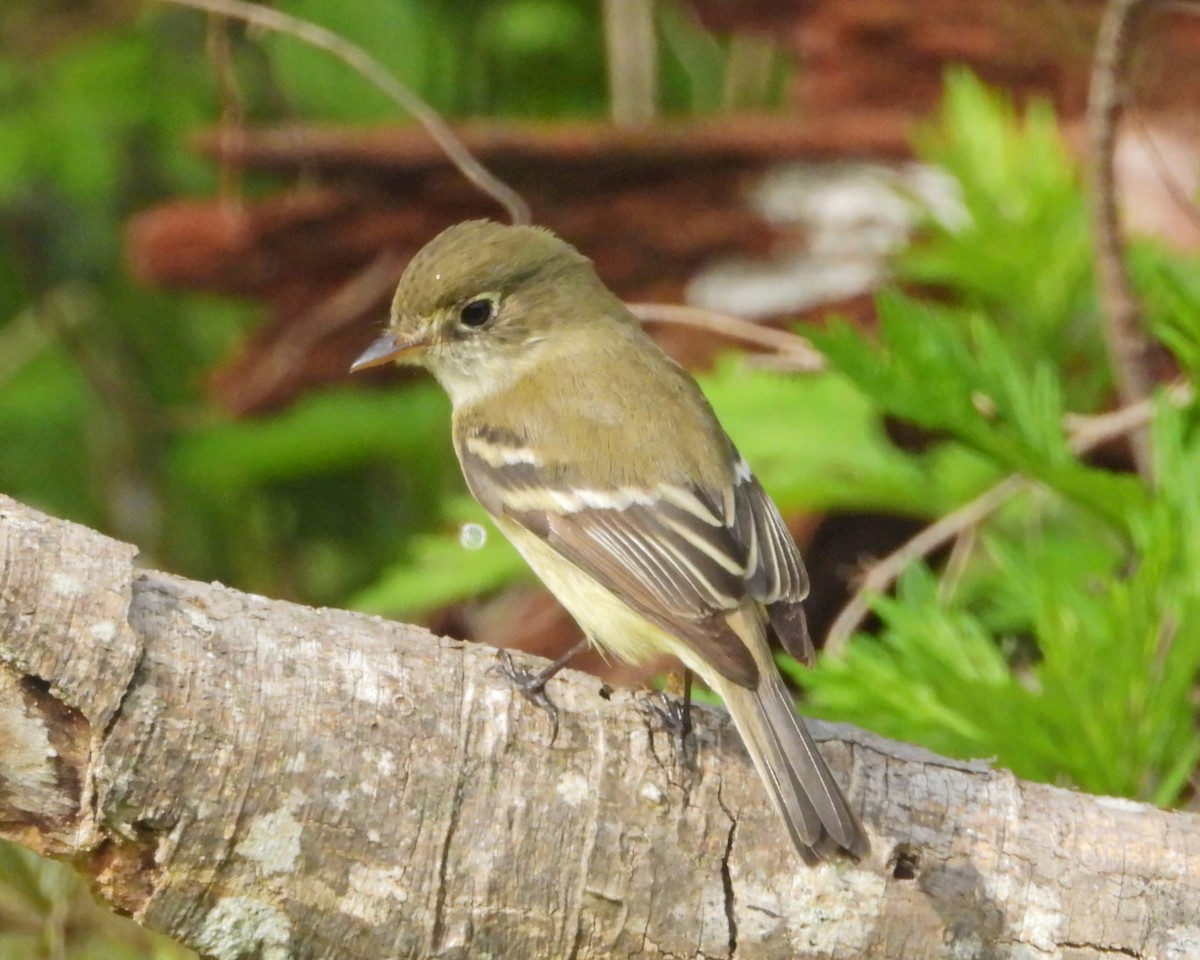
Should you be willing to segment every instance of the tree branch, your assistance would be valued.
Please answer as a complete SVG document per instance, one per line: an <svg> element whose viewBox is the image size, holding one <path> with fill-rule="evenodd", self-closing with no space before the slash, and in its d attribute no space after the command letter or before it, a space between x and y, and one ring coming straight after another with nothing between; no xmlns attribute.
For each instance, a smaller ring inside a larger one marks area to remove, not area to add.
<svg viewBox="0 0 1200 960"><path fill-rule="evenodd" d="M686 766L638 694L605 692L596 679L574 674L550 684L563 724L552 746L549 721L497 676L490 650L431 636L417 628L336 610L313 610L133 567L135 549L0 498L0 835L78 864L107 901L213 957L495 956L866 957L969 955L996 944L1008 955L1183 957L1200 951L1200 817L1028 783L978 763L954 762L843 727L823 747L874 835L872 859L805 868L791 854L733 729L719 711L699 710L695 761Z"/></svg>
<svg viewBox="0 0 1200 960"><path fill-rule="evenodd" d="M1092 182L1091 201L1097 271L1104 319L1104 333L1121 404L1128 407L1148 398L1154 385L1149 363L1149 342L1143 331L1141 311L1126 265L1118 208L1115 161L1117 127L1123 105L1123 95L1136 32L1153 0L1108 0L1097 40L1088 101L1089 161ZM1130 442L1138 472L1147 481L1152 480L1153 460L1148 430L1141 428L1131 433Z"/></svg>

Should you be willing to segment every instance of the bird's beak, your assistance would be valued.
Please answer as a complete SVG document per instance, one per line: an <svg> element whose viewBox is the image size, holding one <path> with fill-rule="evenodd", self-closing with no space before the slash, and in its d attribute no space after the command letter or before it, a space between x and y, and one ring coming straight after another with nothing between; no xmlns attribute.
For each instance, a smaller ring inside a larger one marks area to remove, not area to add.
<svg viewBox="0 0 1200 960"><path fill-rule="evenodd" d="M380 365L396 359L406 354L414 353L428 345L423 340L407 341L402 341L391 333L385 333L373 342L353 363L350 368L351 373Z"/></svg>

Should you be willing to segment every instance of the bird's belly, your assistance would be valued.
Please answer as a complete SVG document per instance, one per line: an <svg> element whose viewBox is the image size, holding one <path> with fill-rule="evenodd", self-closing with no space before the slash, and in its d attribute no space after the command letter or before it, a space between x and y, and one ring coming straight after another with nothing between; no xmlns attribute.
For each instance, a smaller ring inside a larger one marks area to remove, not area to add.
<svg viewBox="0 0 1200 960"><path fill-rule="evenodd" d="M631 663L644 662L664 654L674 654L687 662L694 658L691 650L678 639L643 617L597 581L564 558L542 540L522 527L509 521L498 520L497 524L536 574L602 652Z"/></svg>

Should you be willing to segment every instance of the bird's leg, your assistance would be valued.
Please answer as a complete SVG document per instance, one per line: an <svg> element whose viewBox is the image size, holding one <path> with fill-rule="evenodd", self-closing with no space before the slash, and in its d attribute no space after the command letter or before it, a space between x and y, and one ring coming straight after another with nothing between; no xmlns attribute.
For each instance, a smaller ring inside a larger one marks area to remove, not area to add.
<svg viewBox="0 0 1200 960"><path fill-rule="evenodd" d="M523 695L536 702L538 698L544 697L544 686L573 659L589 647L589 641L584 638L542 669L535 672L516 666L508 650L500 650L501 669L504 674Z"/></svg>
<svg viewBox="0 0 1200 960"><path fill-rule="evenodd" d="M575 657L589 647L588 639L584 638L542 669L535 672L516 665L513 661L510 653L506 650L499 650L500 669L516 689L528 700L550 714L553 726L552 743L558 734L558 711L545 692L546 683L559 672Z"/></svg>
<svg viewBox="0 0 1200 960"><path fill-rule="evenodd" d="M689 744L693 742L692 736L691 697L694 674L692 670L685 667L683 671L682 690L682 698L677 698L661 690L656 697L661 702L648 704L649 709L659 721L662 730L674 735L678 756L682 758L684 767L688 765L690 758Z"/></svg>
<svg viewBox="0 0 1200 960"><path fill-rule="evenodd" d="M686 748L686 742L692 733L691 703L692 687L694 675L692 669L684 667L682 716L679 731L679 735L682 747Z"/></svg>

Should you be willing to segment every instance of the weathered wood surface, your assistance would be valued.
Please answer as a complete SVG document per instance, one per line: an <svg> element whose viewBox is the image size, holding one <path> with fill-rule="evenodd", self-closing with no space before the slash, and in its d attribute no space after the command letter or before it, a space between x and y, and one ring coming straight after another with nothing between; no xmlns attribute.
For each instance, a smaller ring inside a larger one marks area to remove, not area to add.
<svg viewBox="0 0 1200 960"><path fill-rule="evenodd" d="M871 858L806 869L794 858L727 719L716 710L699 711L696 761L684 764L642 695L606 691L592 678L574 673L550 685L563 722L553 744L547 717L513 694L488 649L437 638L417 628L335 610L314 610L134 567L133 548L0 497L0 835L78 864L107 899L146 923L222 960L244 957L741 957L1186 958L1200 956L1200 817L1023 782L985 765L946 760L860 732L814 725L873 837Z"/></svg>

